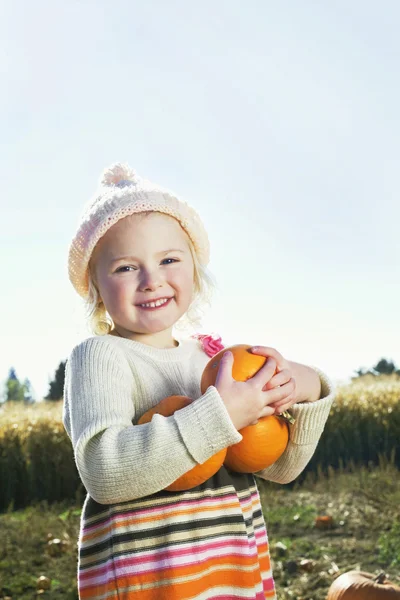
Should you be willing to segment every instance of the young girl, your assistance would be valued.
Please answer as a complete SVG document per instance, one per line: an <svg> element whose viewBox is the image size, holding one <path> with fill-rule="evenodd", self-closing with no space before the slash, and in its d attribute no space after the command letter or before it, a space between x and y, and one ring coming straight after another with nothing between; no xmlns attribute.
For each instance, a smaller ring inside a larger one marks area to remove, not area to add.
<svg viewBox="0 0 400 600"><path fill-rule="evenodd" d="M233 358L226 352L219 369L216 383L202 394L200 388L201 375L211 356L223 346L216 336L195 335L177 339L173 332L186 316L193 323L194 308L206 294L211 280L206 268L209 258L209 241L198 214L174 194L137 176L128 166L117 163L104 172L99 191L86 210L69 250L69 276L77 292L89 303L94 335L74 347L67 361L63 419L66 430L72 441L77 468L88 493L83 507L79 543L78 587L81 599L113 600L132 599L143 600L276 599L266 528L254 475L236 473L224 467L202 485L183 492L167 492L165 488L200 462L204 462L219 451L241 440L240 430L265 415L278 414L290 408L295 421L290 427L290 440L283 456L256 476L280 483L288 483L298 476L313 455L333 401L333 389L327 377L317 369L285 360L276 349L261 346L252 351L268 358L260 371L247 382L236 382L232 376ZM169 395L186 395L194 401L168 418L156 414L150 423L138 425L139 417Z"/></svg>

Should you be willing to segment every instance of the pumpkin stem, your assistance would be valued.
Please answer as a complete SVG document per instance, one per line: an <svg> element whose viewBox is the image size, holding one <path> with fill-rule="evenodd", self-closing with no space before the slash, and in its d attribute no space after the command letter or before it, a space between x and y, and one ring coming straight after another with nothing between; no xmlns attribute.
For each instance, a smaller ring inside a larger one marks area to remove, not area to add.
<svg viewBox="0 0 400 600"><path fill-rule="evenodd" d="M373 580L374 582L379 584L383 584L386 579L386 575L384 572L380 572Z"/></svg>
<svg viewBox="0 0 400 600"><path fill-rule="evenodd" d="M294 418L289 412L285 410L285 412L284 410L280 416L284 419L288 421L289 423L293 424L295 423L295 419Z"/></svg>

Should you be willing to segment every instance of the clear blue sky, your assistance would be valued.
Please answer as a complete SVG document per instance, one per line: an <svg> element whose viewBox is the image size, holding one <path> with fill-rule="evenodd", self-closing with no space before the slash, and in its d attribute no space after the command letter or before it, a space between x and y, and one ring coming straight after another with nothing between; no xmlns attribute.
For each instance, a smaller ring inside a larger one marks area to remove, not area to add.
<svg viewBox="0 0 400 600"><path fill-rule="evenodd" d="M226 344L241 343L273 345L289 359L320 366L335 380L347 379L357 367L370 367L383 356L400 364L400 235L400 118L400 5L396 0L315 2L207 0L198 3L181 0L52 2L3 0L0 6L1 208L0 230L1 308L0 381L4 381L12 365L20 379L30 378L38 399L47 393L49 380L76 343L91 335L86 326L82 304L67 278L66 262L68 247L83 207L95 191L101 171L114 161L128 162L141 175L175 191L195 206L207 226L211 243L211 268L220 288L206 315L202 332L219 332Z"/></svg>

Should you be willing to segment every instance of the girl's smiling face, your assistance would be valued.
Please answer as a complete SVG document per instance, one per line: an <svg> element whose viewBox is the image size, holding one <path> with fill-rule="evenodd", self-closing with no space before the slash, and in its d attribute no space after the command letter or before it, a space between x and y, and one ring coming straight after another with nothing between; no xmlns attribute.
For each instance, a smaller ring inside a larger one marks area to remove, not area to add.
<svg viewBox="0 0 400 600"><path fill-rule="evenodd" d="M194 265L186 234L176 219L158 212L152 212L148 214L136 214L123 218L113 225L99 241L93 253L91 261L91 271L105 307L114 323L116 332L123 337L163 348L175 346L172 336L172 327L187 310L193 298L194 280ZM169 299L166 304L158 308L145 308L140 305L157 299Z"/></svg>

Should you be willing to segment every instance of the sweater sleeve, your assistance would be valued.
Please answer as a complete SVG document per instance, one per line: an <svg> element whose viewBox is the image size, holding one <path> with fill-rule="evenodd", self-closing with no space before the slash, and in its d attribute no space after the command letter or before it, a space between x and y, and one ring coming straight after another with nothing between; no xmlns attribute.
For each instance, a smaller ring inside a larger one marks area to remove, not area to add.
<svg viewBox="0 0 400 600"><path fill-rule="evenodd" d="M304 469L311 459L315 451L327 420L335 395L334 387L325 374L317 368L313 367L320 377L321 385L321 398L315 402L295 404L289 409L295 420L295 424L289 424L289 441L284 453L273 465L254 474L258 477L275 482L284 484L293 481Z"/></svg>
<svg viewBox="0 0 400 600"><path fill-rule="evenodd" d="M135 398L140 391L125 357L118 349L95 338L89 338L74 348L67 363L65 381L63 422L73 445L76 464L82 481L90 496L100 504L109 504L131 500L152 494L166 487L197 464L203 462L220 450L243 439L232 423L217 390L211 386L199 399L169 417L154 415L150 423L133 425L135 418Z"/></svg>

